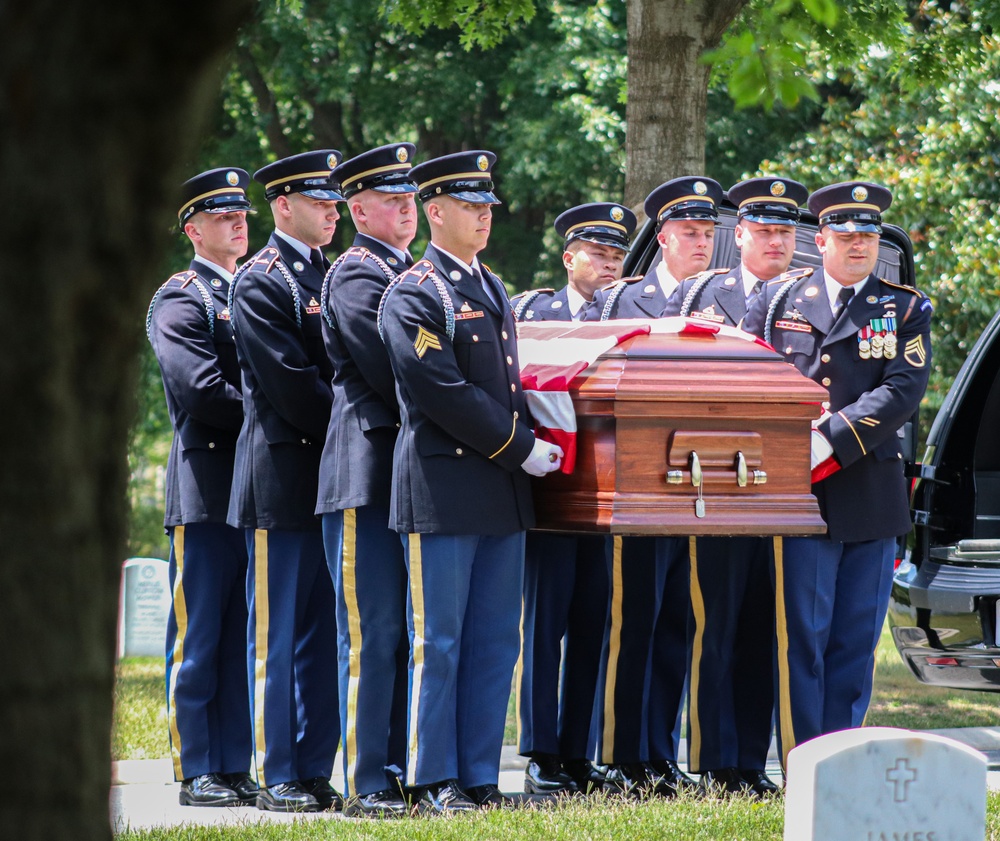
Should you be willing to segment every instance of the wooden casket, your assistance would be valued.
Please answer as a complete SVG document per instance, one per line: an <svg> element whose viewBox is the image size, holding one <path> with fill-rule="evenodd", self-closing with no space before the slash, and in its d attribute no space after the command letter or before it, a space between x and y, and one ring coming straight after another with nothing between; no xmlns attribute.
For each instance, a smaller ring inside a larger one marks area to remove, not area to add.
<svg viewBox="0 0 1000 841"><path fill-rule="evenodd" d="M551 360L568 358L550 350L575 342L589 347L605 342L599 356L569 380L568 391L576 417L576 463L571 475L557 472L532 481L538 530L642 535L800 535L826 532L810 482L810 422L819 416L828 392L801 374L772 349L740 330L674 318L578 324L552 321L518 324L522 377L531 408L533 371L556 369ZM616 343L609 333L648 328L650 332Z"/></svg>

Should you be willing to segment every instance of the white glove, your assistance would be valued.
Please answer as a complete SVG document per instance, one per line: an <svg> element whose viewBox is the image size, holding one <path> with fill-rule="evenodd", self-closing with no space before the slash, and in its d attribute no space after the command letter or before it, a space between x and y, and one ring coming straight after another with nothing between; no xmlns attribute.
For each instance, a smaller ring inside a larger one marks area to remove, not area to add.
<svg viewBox="0 0 1000 841"><path fill-rule="evenodd" d="M521 466L523 470L531 475L541 477L560 468L563 455L563 450L558 446L540 439L536 438L531 452Z"/></svg>
<svg viewBox="0 0 1000 841"><path fill-rule="evenodd" d="M823 409L820 417L815 419L811 423L811 427L815 429L824 422L827 418L831 417L831 413L827 410Z"/></svg>
<svg viewBox="0 0 1000 841"><path fill-rule="evenodd" d="M834 452L832 446L826 437L816 429L813 429L811 435L811 469L822 463L832 456Z"/></svg>

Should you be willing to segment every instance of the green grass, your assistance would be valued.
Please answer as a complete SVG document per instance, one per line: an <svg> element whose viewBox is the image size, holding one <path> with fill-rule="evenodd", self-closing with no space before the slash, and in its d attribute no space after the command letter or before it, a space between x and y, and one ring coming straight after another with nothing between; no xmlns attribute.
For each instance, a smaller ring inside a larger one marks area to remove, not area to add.
<svg viewBox="0 0 1000 841"><path fill-rule="evenodd" d="M683 796L675 800L634 804L607 797L504 812L388 822L358 821L323 818L284 823L269 822L247 809L244 825L194 826L123 832L115 837L121 841L305 841L320 839L391 841L550 841L644 841L651 839L698 841L783 841L783 801L757 803L743 798L721 801ZM920 684L901 661L886 630L879 644L873 701L866 724L923 729L997 725L1000 700L998 694L945 689ZM116 759L160 758L169 756L163 686L164 670L161 658L130 658L120 663L116 698L114 753ZM986 841L1000 841L1000 793L989 793ZM507 744L515 741L513 697L508 708Z"/></svg>
<svg viewBox="0 0 1000 841"><path fill-rule="evenodd" d="M878 650L872 703L866 721L866 726L888 726L922 730L967 727L996 726L1000 718L1000 693L961 690L930 686L919 682L900 659L887 626L883 631ZM113 759L140 759L169 757L165 707L163 660L159 658L128 658L119 663L113 746ZM516 723L513 691L508 706L505 744L516 744Z"/></svg>
<svg viewBox="0 0 1000 841"><path fill-rule="evenodd" d="M140 658L125 658L118 664L115 694L115 706L112 745L112 758L116 760L125 759L131 760L165 758L169 756L169 743L167 727L165 691L165 667L163 658L144 657Z"/></svg>
<svg viewBox="0 0 1000 841"><path fill-rule="evenodd" d="M671 801L628 803L608 798L536 808L440 818L423 818L384 822L331 819L305 820L289 823L268 823L249 817L245 825L220 827L196 826L125 832L116 837L121 841L287 841L376 839L380 841L580 841L645 841L656 839L675 841L783 841L783 801L751 802L744 798L700 800L687 795ZM1000 793L988 794L986 841L1000 841Z"/></svg>

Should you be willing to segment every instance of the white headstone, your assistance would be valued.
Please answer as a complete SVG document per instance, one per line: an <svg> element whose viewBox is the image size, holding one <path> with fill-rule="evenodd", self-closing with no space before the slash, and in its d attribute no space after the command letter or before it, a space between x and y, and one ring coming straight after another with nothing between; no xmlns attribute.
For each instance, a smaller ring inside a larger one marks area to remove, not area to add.
<svg viewBox="0 0 1000 841"><path fill-rule="evenodd" d="M793 749L788 755L784 841L977 841L985 837L987 763L985 755L959 742L941 736L902 729L873 727L847 730L818 737Z"/></svg>
<svg viewBox="0 0 1000 841"><path fill-rule="evenodd" d="M131 558L123 564L119 618L119 657L132 656L164 656L165 644L167 621L171 603L168 563L162 559L142 558Z"/></svg>

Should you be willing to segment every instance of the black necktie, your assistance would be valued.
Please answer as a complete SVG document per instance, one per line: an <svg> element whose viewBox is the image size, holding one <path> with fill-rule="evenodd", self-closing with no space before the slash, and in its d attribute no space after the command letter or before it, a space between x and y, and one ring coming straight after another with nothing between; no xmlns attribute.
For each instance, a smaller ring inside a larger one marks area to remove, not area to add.
<svg viewBox="0 0 1000 841"><path fill-rule="evenodd" d="M761 291L764 285L764 280L758 279L753 285L746 299L746 303L749 305L757 296Z"/></svg>
<svg viewBox="0 0 1000 841"><path fill-rule="evenodd" d="M853 295L854 291L852 287L843 287L839 292L837 298L837 306L835 314L835 317L838 317L845 311L850 300Z"/></svg>
<svg viewBox="0 0 1000 841"><path fill-rule="evenodd" d="M311 250L311 263L321 275L325 276L329 266L325 257L320 249L315 248Z"/></svg>
<svg viewBox="0 0 1000 841"><path fill-rule="evenodd" d="M484 275L481 274L478 268L472 268L473 275L480 283L489 301L494 307L496 311L500 310L499 305L496 298L496 294L487 280Z"/></svg>
<svg viewBox="0 0 1000 841"><path fill-rule="evenodd" d="M408 269L414 265L414 260L411 254L407 251L404 256L404 264Z"/></svg>

